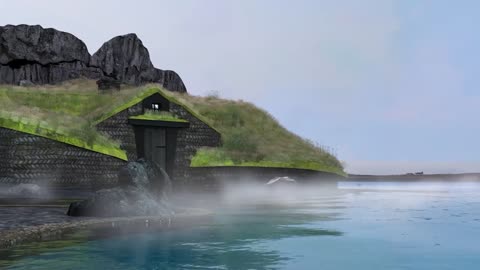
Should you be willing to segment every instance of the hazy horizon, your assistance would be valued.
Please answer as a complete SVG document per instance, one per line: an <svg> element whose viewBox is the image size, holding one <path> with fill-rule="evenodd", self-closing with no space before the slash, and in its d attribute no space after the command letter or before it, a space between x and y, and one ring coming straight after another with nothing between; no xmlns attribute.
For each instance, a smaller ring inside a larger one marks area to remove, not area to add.
<svg viewBox="0 0 480 270"><path fill-rule="evenodd" d="M20 0L2 2L2 8L7 11L0 19L0 25L13 24L38 24L71 33L84 41L92 54L111 37L135 32L149 50L154 65L159 68L174 70L179 73L191 94L203 95L216 90L221 97L247 100L270 112L285 127L303 137L333 148L340 160L344 161L349 173L402 173L416 171L435 173L478 172L480 165L478 136L480 128L476 123L476 116L480 114L480 79L477 75L480 63L477 51L480 37L475 30L480 20L476 13L480 4L474 1L451 2L447 1L330 1L249 1L89 1L73 2L55 0L47 1Z"/></svg>

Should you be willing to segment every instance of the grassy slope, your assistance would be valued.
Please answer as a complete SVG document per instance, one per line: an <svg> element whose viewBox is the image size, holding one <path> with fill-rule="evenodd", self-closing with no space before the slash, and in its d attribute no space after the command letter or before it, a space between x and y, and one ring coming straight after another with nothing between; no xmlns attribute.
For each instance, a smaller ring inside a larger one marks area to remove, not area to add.
<svg viewBox="0 0 480 270"><path fill-rule="evenodd" d="M123 89L109 94L99 94L94 81L76 80L57 86L47 86L28 88L9 86L0 86L0 126L45 137L95 151L126 160L126 155L117 142L101 134L95 129L94 125L139 102L148 96L159 91L173 102L183 105L187 110L222 134L223 147L201 149L192 160L191 166L260 166L300 168L331 172L344 175L343 169L339 161L333 156L309 142L286 130L268 113L247 102L223 100L213 97L198 97L161 90L157 85L149 85L144 87ZM169 114L148 112L136 118L152 120L183 121Z"/></svg>
<svg viewBox="0 0 480 270"><path fill-rule="evenodd" d="M112 156L125 160L127 159L125 152L119 148L119 143L98 132L95 128L94 124L140 101L145 97L158 91L146 88L131 88L109 94L99 94L95 82L82 80L75 80L59 86L38 86L29 88L10 86L0 86L0 126L45 137Z"/></svg>
<svg viewBox="0 0 480 270"><path fill-rule="evenodd" d="M222 134L223 146L219 148L205 148L200 150L192 160L191 166L253 166L276 167L299 168L330 172L345 176L341 163L332 155L310 142L301 138L285 129L269 114L250 103L239 101L224 100L214 97L201 97L162 91L170 100L182 104L195 114L200 116L208 123Z"/></svg>

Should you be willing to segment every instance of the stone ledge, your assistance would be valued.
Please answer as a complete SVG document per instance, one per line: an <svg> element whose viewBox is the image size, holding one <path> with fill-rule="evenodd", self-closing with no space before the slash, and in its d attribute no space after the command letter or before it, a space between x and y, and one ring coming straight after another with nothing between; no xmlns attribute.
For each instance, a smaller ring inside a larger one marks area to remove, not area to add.
<svg viewBox="0 0 480 270"><path fill-rule="evenodd" d="M3 231L0 231L0 249L9 249L15 246L26 243L59 239L66 234L81 229L112 228L138 229L147 227L150 229L165 229L190 224L195 221L211 217L212 213L203 209L181 209L182 212L171 217L146 216L138 217L95 218L70 222L54 223Z"/></svg>

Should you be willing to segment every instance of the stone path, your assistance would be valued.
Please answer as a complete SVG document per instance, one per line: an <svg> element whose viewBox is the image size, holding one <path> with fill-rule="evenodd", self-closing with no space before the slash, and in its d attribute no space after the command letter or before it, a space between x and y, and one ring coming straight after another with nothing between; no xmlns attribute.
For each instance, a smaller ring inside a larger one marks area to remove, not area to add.
<svg viewBox="0 0 480 270"><path fill-rule="evenodd" d="M0 231L21 228L25 228L38 225L56 223L67 222L71 222L89 218L70 217L66 215L67 208L63 207L50 207L46 208L38 207L0 207Z"/></svg>

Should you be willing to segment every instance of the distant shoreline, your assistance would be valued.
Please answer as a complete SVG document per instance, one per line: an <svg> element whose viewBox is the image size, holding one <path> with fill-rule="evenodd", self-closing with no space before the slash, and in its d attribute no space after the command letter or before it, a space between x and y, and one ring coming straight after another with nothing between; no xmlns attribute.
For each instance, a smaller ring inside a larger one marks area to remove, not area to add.
<svg viewBox="0 0 480 270"><path fill-rule="evenodd" d="M376 181L389 180L416 181L476 181L480 181L480 173L460 173L456 174L411 174L389 175L372 175L352 174L348 174L348 180L359 180L363 181L368 180Z"/></svg>

